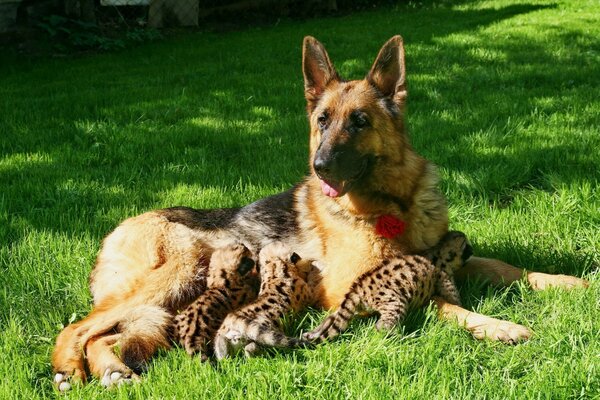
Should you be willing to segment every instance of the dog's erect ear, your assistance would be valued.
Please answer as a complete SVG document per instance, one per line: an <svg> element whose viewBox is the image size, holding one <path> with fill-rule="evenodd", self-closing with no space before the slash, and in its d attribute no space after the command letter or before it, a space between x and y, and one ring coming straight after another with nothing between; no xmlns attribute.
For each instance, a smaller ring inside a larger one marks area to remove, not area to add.
<svg viewBox="0 0 600 400"><path fill-rule="evenodd" d="M303 43L303 61L302 59L305 91L305 96L310 107L317 101L329 83L334 80L339 80L339 77L333 66L323 45L312 36L305 36Z"/></svg>
<svg viewBox="0 0 600 400"><path fill-rule="evenodd" d="M386 42L381 49L366 79L373 85L385 96L390 97L397 103L403 102L407 95L405 80L405 64L403 40L401 36L397 35Z"/></svg>

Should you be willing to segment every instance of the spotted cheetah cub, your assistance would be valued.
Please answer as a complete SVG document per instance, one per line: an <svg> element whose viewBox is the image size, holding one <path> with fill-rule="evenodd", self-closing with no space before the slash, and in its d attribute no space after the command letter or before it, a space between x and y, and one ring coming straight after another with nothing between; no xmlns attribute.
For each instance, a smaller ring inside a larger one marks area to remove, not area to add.
<svg viewBox="0 0 600 400"><path fill-rule="evenodd" d="M421 256L405 256L384 260L382 264L361 276L354 282L338 310L329 316L314 330L304 334L304 339L316 343L335 337L347 328L348 324L358 311L375 311L380 314L376 329L390 329L403 320L410 306L418 307L424 305L433 295L437 295L454 304L460 305L460 300L453 276L454 271L463 266L465 261L472 255L472 249L466 237L462 232L452 231L446 234L437 245Z"/></svg>
<svg viewBox="0 0 600 400"><path fill-rule="evenodd" d="M189 355L198 354L202 361L206 361L210 353L209 345L222 322L228 313L255 299L258 291L258 280L249 272L255 267L255 262L251 253L243 244L235 244L214 251L210 261L207 279L207 290L183 311L175 317L174 326L174 337L185 349Z"/></svg>
<svg viewBox="0 0 600 400"><path fill-rule="evenodd" d="M263 248L259 255L259 265L261 284L258 298L252 303L227 316L224 321L215 338L215 355L219 360L239 352L243 348L246 356L250 357L259 352L261 346L270 346L282 348L294 347L301 343L299 339L287 337L281 330L280 321L288 312L298 312L305 308L312 300L312 294L307 281L312 266L279 242L274 242Z"/></svg>

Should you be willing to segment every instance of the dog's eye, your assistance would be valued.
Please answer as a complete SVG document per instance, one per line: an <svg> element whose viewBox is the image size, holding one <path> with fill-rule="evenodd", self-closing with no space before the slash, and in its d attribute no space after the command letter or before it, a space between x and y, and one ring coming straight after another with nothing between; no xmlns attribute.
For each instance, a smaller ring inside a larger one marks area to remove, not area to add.
<svg viewBox="0 0 600 400"><path fill-rule="evenodd" d="M359 128L363 128L368 125L368 121L363 117L357 117L354 122L354 125Z"/></svg>
<svg viewBox="0 0 600 400"><path fill-rule="evenodd" d="M320 130L324 130L327 126L328 118L328 114L325 112L321 114L317 119L318 126Z"/></svg>
<svg viewBox="0 0 600 400"><path fill-rule="evenodd" d="M369 122L365 113L358 111L356 111L352 113L350 117L353 128L358 129L362 129L368 126L369 126Z"/></svg>

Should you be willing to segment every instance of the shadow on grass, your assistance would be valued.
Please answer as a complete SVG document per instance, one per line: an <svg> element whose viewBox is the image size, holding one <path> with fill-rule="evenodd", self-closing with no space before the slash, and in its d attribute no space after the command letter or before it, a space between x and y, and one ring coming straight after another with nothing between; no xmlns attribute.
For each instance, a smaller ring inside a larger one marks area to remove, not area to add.
<svg viewBox="0 0 600 400"><path fill-rule="evenodd" d="M166 194L182 186L200 192L208 187L227 192L223 203L198 201L190 206L240 206L252 199L233 193L254 185L278 190L297 181L306 171L307 134L300 69L300 45L303 34L315 34L328 46L335 64L349 77L358 78L366 72L383 40L396 33L403 33L407 46L410 92L409 119L416 148L447 171L468 176L467 183L445 182L447 192L484 197L509 205L512 190L534 188L551 191L556 183L569 183L584 176L598 180L597 159L589 153L589 146L598 142L588 137L598 114L575 115L567 128L551 118L553 114L584 109L598 89L599 64L585 54L599 50L597 40L576 27L549 31L545 38L532 38L516 29L501 37L481 30L512 18L553 8L557 5L520 4L497 8L468 9L434 8L373 12L290 24L267 30L252 30L242 34L196 35L145 46L127 53L109 54L74 60L49 60L44 64L5 65L7 84L0 92L4 100L0 103L2 136L0 147L5 164L0 171L0 182L4 191L2 204L6 222L0 240L18 241L27 229L58 231L76 235L86 232L100 238L123 217L160 206ZM12 162L10 158L34 153L48 160L40 163ZM551 139L566 129L582 138ZM539 119L546 121L547 131L534 123Z"/></svg>

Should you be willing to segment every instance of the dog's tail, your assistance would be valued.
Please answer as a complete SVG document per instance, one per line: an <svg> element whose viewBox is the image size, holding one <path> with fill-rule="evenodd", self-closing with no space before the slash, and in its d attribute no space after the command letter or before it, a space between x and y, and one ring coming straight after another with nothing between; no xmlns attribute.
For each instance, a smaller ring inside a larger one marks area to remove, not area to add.
<svg viewBox="0 0 600 400"><path fill-rule="evenodd" d="M120 357L127 366L137 373L142 372L146 369L148 360L160 349L166 349L170 347L170 332L172 328L172 324L173 316L161 307L149 305L140 305L129 310L120 323L117 329L122 335L119 341Z"/></svg>

